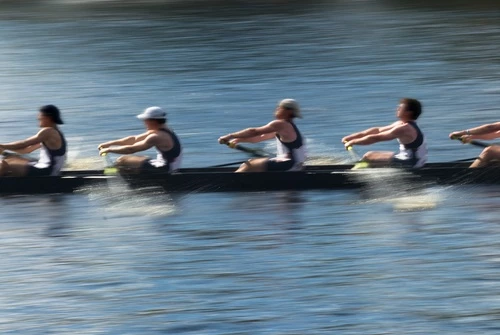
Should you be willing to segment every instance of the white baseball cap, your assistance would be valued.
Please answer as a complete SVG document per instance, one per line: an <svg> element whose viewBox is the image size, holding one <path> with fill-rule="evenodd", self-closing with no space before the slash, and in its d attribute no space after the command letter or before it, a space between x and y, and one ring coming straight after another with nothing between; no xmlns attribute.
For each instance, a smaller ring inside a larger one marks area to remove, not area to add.
<svg viewBox="0 0 500 335"><path fill-rule="evenodd" d="M142 114L137 115L137 118L141 120L152 119L164 119L166 118L166 114L161 107L153 106L153 107L146 108Z"/></svg>
<svg viewBox="0 0 500 335"><path fill-rule="evenodd" d="M294 112L294 116L300 118L302 118L299 105L297 101L293 99L284 99L280 101L279 106L280 107L284 107L284 108L292 110Z"/></svg>

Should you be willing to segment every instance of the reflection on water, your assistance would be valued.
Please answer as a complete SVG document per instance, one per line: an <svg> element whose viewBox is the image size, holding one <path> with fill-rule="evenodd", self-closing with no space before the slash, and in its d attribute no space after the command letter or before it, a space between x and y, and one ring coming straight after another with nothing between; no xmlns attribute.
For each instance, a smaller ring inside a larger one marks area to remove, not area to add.
<svg viewBox="0 0 500 335"><path fill-rule="evenodd" d="M9 284L9 290L2 290L3 319L7 321L0 328L6 332L13 323L26 334L49 329L54 332L67 332L67 324L74 331L114 333L199 332L225 334L251 331L280 333L367 333L376 325L380 331L404 333L454 333L479 329L486 334L495 334L488 329L496 322L499 246L498 209L499 188L458 187L442 190L441 203L430 211L394 212L381 202L361 203L358 192L295 192L195 194L186 195L174 205L183 209L173 215L109 215L110 205L124 201L124 210L137 201L146 209L148 203L160 203L160 196L149 197L128 193L129 199L94 195L70 195L51 197L21 197L0 199L4 205L24 208L23 221L18 221L19 215L3 216L0 253L5 282ZM465 303L473 298L474 304Z"/></svg>
<svg viewBox="0 0 500 335"><path fill-rule="evenodd" d="M67 220L67 216L70 215L67 211L67 204L64 197L59 195L55 195L44 199L41 203L36 206L41 208L48 213L44 216L48 221L46 232L47 237L60 237L67 238L71 232L71 228Z"/></svg>

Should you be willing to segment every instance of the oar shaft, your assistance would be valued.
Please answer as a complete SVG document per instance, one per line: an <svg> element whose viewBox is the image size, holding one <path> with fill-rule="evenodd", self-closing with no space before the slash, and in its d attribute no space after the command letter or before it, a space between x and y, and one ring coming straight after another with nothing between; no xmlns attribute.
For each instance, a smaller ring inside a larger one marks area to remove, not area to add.
<svg viewBox="0 0 500 335"><path fill-rule="evenodd" d="M463 143L470 144L474 146L485 148L491 146L492 144L480 141L475 140L467 141L469 142L464 142L462 139L462 137L452 137L452 140L458 140Z"/></svg>
<svg viewBox="0 0 500 335"><path fill-rule="evenodd" d="M365 169L370 167L370 164L362 159L356 152L353 147L354 146L349 146L345 148L349 153L354 162L355 163L353 168L351 169Z"/></svg>
<svg viewBox="0 0 500 335"><path fill-rule="evenodd" d="M19 158L33 162L34 161L36 161L36 159L30 156L25 154L21 154L11 151L4 151L0 154L6 158L11 157L15 157Z"/></svg>
<svg viewBox="0 0 500 335"><path fill-rule="evenodd" d="M478 159L478 157L470 157L472 158L461 159L452 161L452 163L459 162L468 162Z"/></svg>
<svg viewBox="0 0 500 335"><path fill-rule="evenodd" d="M485 148L491 146L492 144L487 143L479 141L473 140L467 143L469 143L469 144L480 147Z"/></svg>
<svg viewBox="0 0 500 335"><path fill-rule="evenodd" d="M354 146L347 146L346 149L351 157L354 161L360 161L361 159L361 158L356 152L353 147Z"/></svg>
<svg viewBox="0 0 500 335"><path fill-rule="evenodd" d="M256 157L266 157L270 156L267 153L260 149L255 149L251 148L238 144L237 144L230 142L224 142L220 144L224 144L231 148L250 154Z"/></svg>
<svg viewBox="0 0 500 335"><path fill-rule="evenodd" d="M99 155L104 158L106 163L107 163L107 167L110 167L114 165L112 161L111 160L111 159L107 153L102 153L104 154Z"/></svg>
<svg viewBox="0 0 500 335"><path fill-rule="evenodd" d="M224 167L236 165L242 164L247 162L247 160L243 160L245 161L238 161L229 163L221 164L217 165L209 166L209 168L213 168Z"/></svg>

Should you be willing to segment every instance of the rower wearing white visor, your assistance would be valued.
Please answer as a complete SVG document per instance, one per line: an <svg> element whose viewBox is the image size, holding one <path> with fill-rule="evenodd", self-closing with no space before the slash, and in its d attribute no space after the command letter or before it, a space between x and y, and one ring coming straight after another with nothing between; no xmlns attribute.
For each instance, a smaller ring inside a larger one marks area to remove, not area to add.
<svg viewBox="0 0 500 335"><path fill-rule="evenodd" d="M305 141L294 122L294 118L302 118L299 105L294 99L284 99L278 105L275 111L275 119L266 125L255 128L249 128L233 133L225 135L219 138L219 143L235 145L241 142L247 142L254 143L276 138L277 146L277 157L273 158L260 158L252 159L242 164L236 172L252 172L275 171L294 171L301 170L306 159L306 154Z"/></svg>
<svg viewBox="0 0 500 335"><path fill-rule="evenodd" d="M11 155L2 160L0 166L0 175L21 176L54 176L59 175L61 170L65 163L67 147L65 138L62 132L59 130L58 125L63 124L59 109L53 105L46 105L39 109L38 119L41 130L35 135L27 139L6 144L0 144L0 151L5 155L4 151L7 150L20 154L28 154L40 148L40 156L38 161L33 162L21 156Z"/></svg>
<svg viewBox="0 0 500 335"><path fill-rule="evenodd" d="M137 115L138 119L143 120L147 131L139 135L134 136L130 136L120 139L103 143L98 146L101 156L108 153L125 154L125 156L120 156L116 161L116 166L128 169L133 172L172 172L180 168L182 157L182 148L179 140L175 133L166 125L166 114L161 107L154 106L148 108L141 114ZM157 153L156 159L151 159L145 156L128 155L147 150L155 146Z"/></svg>
<svg viewBox="0 0 500 335"><path fill-rule="evenodd" d="M401 99L396 112L396 116L399 120L387 126L370 128L361 132L355 133L345 137L342 140L346 148L352 147L354 145L368 145L383 141L387 141L397 139L400 145L400 149L399 153L374 151L368 152L363 156L362 160L368 162L372 167L381 166L408 167L415 168L420 168L427 162L427 147L425 137L423 133L417 124L416 121L422 112L422 108L421 104L418 100L409 98Z"/></svg>

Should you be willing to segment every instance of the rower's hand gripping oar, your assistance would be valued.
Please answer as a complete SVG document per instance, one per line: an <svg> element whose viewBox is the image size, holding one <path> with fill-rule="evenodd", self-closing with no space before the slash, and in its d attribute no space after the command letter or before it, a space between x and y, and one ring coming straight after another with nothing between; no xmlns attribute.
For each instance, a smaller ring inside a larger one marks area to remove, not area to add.
<svg viewBox="0 0 500 335"><path fill-rule="evenodd" d="M255 157L268 157L270 153L268 153L263 150L255 148L255 149L240 145L230 141L220 141L220 144L224 144L231 148L250 154L254 156Z"/></svg>
<svg viewBox="0 0 500 335"><path fill-rule="evenodd" d="M480 141L475 140L465 141L464 140L462 137L463 136L452 136L451 139L454 140L458 140L463 143L466 144L470 144L479 147L485 148L491 146L492 144Z"/></svg>
<svg viewBox="0 0 500 335"><path fill-rule="evenodd" d="M0 154L2 156L5 158L14 157L19 158L32 162L36 161L36 159L26 154L21 154L16 152L3 150Z"/></svg>

